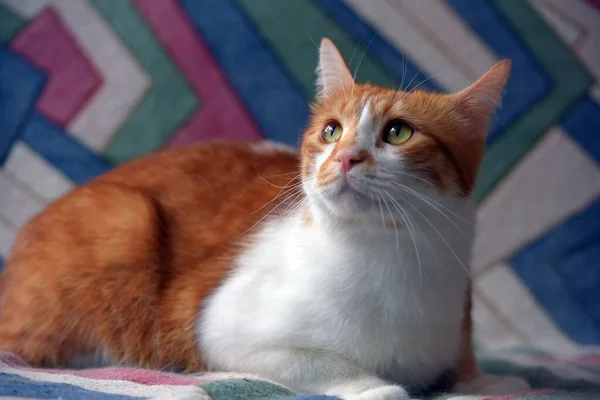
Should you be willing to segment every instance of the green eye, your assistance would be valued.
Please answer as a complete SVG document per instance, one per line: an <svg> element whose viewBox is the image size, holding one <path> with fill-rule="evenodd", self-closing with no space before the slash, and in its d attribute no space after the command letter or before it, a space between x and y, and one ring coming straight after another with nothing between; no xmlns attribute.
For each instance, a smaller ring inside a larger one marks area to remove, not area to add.
<svg viewBox="0 0 600 400"><path fill-rule="evenodd" d="M333 143L339 141L342 135L342 127L335 121L329 121L325 126L322 131L321 135L324 142L329 143Z"/></svg>
<svg viewBox="0 0 600 400"><path fill-rule="evenodd" d="M388 143L392 145L399 145L404 143L410 139L414 133L414 129L403 121L396 120L389 122L384 131L383 136L383 140Z"/></svg>

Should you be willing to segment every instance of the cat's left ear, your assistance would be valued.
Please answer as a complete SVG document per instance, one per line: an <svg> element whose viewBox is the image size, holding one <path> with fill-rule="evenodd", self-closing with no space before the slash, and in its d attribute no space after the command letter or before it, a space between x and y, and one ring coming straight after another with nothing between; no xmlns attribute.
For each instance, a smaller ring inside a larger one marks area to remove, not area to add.
<svg viewBox="0 0 600 400"><path fill-rule="evenodd" d="M509 76L511 64L510 60L504 60L499 62L492 67L477 81L465 89L453 95L460 111L468 118L480 126L487 126L490 118L495 109L500 106L504 88Z"/></svg>
<svg viewBox="0 0 600 400"><path fill-rule="evenodd" d="M317 69L317 97L322 97L335 92L342 91L346 86L350 86L355 82L340 52L331 40L326 38L321 41L319 52L319 61Z"/></svg>

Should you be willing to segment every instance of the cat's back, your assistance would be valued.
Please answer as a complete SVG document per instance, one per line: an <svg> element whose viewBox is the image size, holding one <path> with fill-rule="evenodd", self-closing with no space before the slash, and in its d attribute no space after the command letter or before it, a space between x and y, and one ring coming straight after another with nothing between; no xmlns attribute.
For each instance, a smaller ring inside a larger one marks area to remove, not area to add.
<svg viewBox="0 0 600 400"><path fill-rule="evenodd" d="M293 187L298 174L298 158L296 153L284 147L266 143L237 143L217 142L152 154L124 165L71 192L51 205L20 232L2 278L0 293L0 348L16 352L33 364L68 365L74 357L86 357L101 347L103 357L151 367L197 370L201 365L191 329L199 303L220 281L230 266L229 261L240 248L236 244L279 202L278 195L285 198ZM62 342L58 343L48 332L61 332Z"/></svg>
<svg viewBox="0 0 600 400"><path fill-rule="evenodd" d="M280 200L298 181L298 156L291 148L269 142L249 143L216 142L162 151L139 158L114 169L69 193L52 204L42 213L32 220L22 232L21 237L32 231L49 229L54 233L71 220L75 211L82 208L88 212L76 221L82 225L103 225L97 220L112 221L116 225L124 226L144 218L146 213L152 212L160 221L163 234L194 237L197 245L207 246L228 241L243 234L278 203L273 201L272 207L264 206L280 194ZM178 246L178 238L172 238L170 245Z"/></svg>

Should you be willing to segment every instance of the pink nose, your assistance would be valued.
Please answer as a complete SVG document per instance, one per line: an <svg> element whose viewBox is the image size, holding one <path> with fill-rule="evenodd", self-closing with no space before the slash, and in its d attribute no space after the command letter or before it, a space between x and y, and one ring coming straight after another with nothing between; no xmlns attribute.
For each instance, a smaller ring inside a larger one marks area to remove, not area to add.
<svg viewBox="0 0 600 400"><path fill-rule="evenodd" d="M346 152L339 155L334 160L341 163L342 170L346 172L358 164L363 163L366 159L366 155L362 153L358 153L360 154Z"/></svg>

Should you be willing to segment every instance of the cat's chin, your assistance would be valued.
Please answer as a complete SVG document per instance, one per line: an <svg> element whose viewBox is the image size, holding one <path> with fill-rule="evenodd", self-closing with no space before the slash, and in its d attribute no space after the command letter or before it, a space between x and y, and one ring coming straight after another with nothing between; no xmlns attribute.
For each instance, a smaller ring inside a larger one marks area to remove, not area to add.
<svg viewBox="0 0 600 400"><path fill-rule="evenodd" d="M350 185L345 184L323 193L317 196L326 212L343 219L356 219L356 216L363 216L372 210L375 199Z"/></svg>

